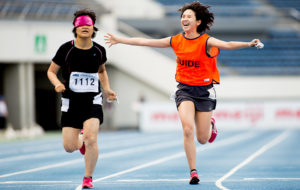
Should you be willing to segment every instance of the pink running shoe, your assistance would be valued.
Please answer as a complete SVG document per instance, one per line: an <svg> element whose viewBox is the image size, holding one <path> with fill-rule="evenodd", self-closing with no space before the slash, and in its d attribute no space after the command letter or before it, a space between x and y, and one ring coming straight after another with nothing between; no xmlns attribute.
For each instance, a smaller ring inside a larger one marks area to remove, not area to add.
<svg viewBox="0 0 300 190"><path fill-rule="evenodd" d="M92 179L93 178L89 178L84 176L83 179L82 188L92 189L93 188Z"/></svg>
<svg viewBox="0 0 300 190"><path fill-rule="evenodd" d="M79 149L81 154L84 155L85 153L85 145L83 141L83 144L81 148ZM83 135L83 129L81 129L81 133L79 134Z"/></svg>
<svg viewBox="0 0 300 190"><path fill-rule="evenodd" d="M213 118L211 118L212 129L212 133L210 139L209 138L208 142L211 143L216 139L217 135L217 129L215 125L215 119Z"/></svg>
<svg viewBox="0 0 300 190"><path fill-rule="evenodd" d="M197 171L192 171L190 175L190 180L189 184L198 184L200 180L199 179L199 175L198 177Z"/></svg>

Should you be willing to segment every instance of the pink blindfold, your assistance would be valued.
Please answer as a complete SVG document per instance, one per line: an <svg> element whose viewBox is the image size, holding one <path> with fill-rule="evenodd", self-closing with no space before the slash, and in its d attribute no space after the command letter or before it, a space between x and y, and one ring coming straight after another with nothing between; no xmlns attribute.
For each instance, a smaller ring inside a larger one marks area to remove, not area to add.
<svg viewBox="0 0 300 190"><path fill-rule="evenodd" d="M80 16L75 19L74 26L77 27L88 25L89 26L94 25L93 21L89 16L85 15L81 16Z"/></svg>

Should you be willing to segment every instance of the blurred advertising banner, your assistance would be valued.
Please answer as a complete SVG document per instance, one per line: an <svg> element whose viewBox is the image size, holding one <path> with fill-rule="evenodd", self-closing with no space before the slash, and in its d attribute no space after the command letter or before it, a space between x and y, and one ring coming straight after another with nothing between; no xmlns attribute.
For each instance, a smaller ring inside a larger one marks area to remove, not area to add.
<svg viewBox="0 0 300 190"><path fill-rule="evenodd" d="M214 112L214 115L218 128L239 129L253 128L258 129L279 128L300 128L300 100L290 101L275 101L234 101L230 102L226 101L219 101L217 104L217 108ZM181 130L181 125L178 113L174 102L161 102L159 103L145 103L142 107L140 117L140 127L141 131L149 132L162 131L168 131Z"/></svg>

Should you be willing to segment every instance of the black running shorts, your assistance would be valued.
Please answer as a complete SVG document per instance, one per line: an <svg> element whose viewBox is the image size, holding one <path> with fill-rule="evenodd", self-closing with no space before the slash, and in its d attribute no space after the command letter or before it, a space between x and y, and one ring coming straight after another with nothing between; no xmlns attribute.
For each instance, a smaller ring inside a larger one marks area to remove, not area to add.
<svg viewBox="0 0 300 190"><path fill-rule="evenodd" d="M196 112L197 111L205 112L209 112L216 109L216 93L214 88L212 84L205 86L192 86L180 83L177 85L177 89L175 98L177 109L183 101L191 101L194 103Z"/></svg>
<svg viewBox="0 0 300 190"><path fill-rule="evenodd" d="M71 127L81 129L83 128L83 123L87 120L91 118L98 118L101 125L103 122L103 110L101 105L97 104L92 104L88 105L80 104L82 105L71 106L66 110L62 110L61 123L62 127Z"/></svg>

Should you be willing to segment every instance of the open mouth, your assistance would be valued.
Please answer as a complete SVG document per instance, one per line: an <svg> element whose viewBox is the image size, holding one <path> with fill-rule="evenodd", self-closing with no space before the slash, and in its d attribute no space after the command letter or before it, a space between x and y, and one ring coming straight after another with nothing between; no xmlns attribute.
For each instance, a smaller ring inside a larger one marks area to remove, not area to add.
<svg viewBox="0 0 300 190"><path fill-rule="evenodd" d="M189 26L189 23L184 23L183 26Z"/></svg>
<svg viewBox="0 0 300 190"><path fill-rule="evenodd" d="M83 30L82 33L88 33L88 31L87 30Z"/></svg>

